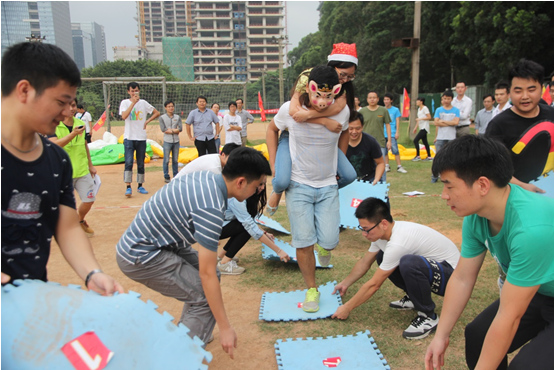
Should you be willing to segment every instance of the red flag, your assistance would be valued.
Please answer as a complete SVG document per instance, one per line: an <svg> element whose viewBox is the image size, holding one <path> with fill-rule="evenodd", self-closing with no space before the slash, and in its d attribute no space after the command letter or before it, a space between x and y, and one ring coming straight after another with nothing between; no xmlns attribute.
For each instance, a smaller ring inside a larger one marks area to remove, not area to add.
<svg viewBox="0 0 555 370"><path fill-rule="evenodd" d="M98 120L93 127L94 130L97 131L103 126L106 120L106 111L104 111L102 115Z"/></svg>
<svg viewBox="0 0 555 370"><path fill-rule="evenodd" d="M410 99L408 94L405 88L404 87L403 96L402 117L409 117L410 109Z"/></svg>
<svg viewBox="0 0 555 370"><path fill-rule="evenodd" d="M550 87L548 84L547 87L544 88L544 92L542 97L547 103L549 106L552 102L552 101L550 93Z"/></svg>
<svg viewBox="0 0 555 370"><path fill-rule="evenodd" d="M260 92L258 92L258 99L260 111L262 123L266 121L265 111L264 110L262 98Z"/></svg>

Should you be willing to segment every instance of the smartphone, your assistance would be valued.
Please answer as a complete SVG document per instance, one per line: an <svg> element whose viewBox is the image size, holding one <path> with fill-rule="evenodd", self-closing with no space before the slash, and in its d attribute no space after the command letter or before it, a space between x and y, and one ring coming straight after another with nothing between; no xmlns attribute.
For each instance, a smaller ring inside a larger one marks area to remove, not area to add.
<svg viewBox="0 0 555 370"><path fill-rule="evenodd" d="M76 127L76 129L81 129L85 126L83 125Z"/></svg>

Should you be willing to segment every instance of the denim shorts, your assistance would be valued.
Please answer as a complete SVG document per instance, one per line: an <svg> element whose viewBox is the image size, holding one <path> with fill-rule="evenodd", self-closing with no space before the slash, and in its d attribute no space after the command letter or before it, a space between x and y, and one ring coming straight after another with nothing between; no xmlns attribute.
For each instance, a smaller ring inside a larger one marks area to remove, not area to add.
<svg viewBox="0 0 555 370"><path fill-rule="evenodd" d="M391 150L392 154L397 155L399 155L398 144L397 146L397 141L394 137L392 138L391 139ZM386 139L386 144L389 139L387 137Z"/></svg>
<svg viewBox="0 0 555 370"><path fill-rule="evenodd" d="M337 245L339 241L339 233L340 219L338 189L338 185L332 185L321 188L315 188L292 181L286 191L287 209L291 227L292 239L292 246L295 248L304 248L318 243L323 248L329 250L334 249Z"/></svg>

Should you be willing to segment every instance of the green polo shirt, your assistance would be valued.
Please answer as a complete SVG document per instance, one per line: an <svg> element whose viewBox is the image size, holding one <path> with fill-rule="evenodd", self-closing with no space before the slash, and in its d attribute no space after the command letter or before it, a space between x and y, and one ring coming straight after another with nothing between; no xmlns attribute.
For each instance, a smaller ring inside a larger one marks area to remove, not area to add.
<svg viewBox="0 0 555 370"><path fill-rule="evenodd" d="M86 145L85 132L81 133L83 134L78 135L62 148L68 153L72 164L73 172L73 179L77 178L90 174L88 158L85 145ZM55 134L58 139L68 136L70 133L69 129L62 121L56 128ZM74 117L73 119L74 123L73 127L77 127L85 124L83 121Z"/></svg>

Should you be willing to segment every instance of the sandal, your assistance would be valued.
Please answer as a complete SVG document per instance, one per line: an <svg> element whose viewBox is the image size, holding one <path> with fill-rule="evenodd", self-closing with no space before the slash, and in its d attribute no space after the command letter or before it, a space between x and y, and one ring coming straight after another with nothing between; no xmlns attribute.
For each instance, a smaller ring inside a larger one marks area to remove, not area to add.
<svg viewBox="0 0 555 370"><path fill-rule="evenodd" d="M272 207L267 204L266 207L266 212L267 212L269 216L273 216L275 214L279 207L279 203L277 206L273 207ZM275 195L274 191L272 191L269 198L271 198L274 193Z"/></svg>

